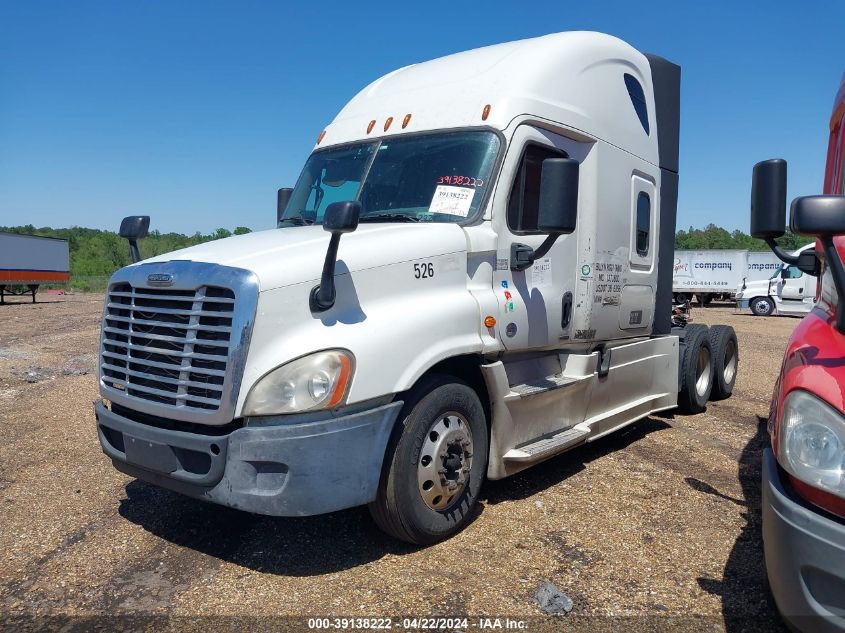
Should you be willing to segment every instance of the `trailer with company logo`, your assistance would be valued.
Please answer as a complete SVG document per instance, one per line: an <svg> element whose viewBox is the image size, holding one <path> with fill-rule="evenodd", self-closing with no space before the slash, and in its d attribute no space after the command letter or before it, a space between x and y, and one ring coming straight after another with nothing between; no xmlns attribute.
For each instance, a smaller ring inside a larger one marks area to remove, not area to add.
<svg viewBox="0 0 845 633"><path fill-rule="evenodd" d="M768 279L774 273L780 270L782 263L770 252L759 252L740 249L711 249L709 250L676 250L674 255L673 278L673 293L677 301L682 302L690 300L695 296L700 304L704 305L713 300L729 301L733 299L738 288L745 283Z"/></svg>
<svg viewBox="0 0 845 633"><path fill-rule="evenodd" d="M69 248L67 240L56 238L0 232L0 304L5 303L5 294L17 295L30 293L34 304L37 291L41 284L61 284L69 281Z"/></svg>

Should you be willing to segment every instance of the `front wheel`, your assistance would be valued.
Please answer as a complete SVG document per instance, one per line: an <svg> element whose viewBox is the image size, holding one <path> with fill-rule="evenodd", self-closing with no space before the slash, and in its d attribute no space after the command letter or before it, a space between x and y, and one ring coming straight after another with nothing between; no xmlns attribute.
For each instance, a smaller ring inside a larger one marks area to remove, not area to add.
<svg viewBox="0 0 845 633"><path fill-rule="evenodd" d="M472 511L487 469L488 449L488 431L483 407L475 391L463 382L449 376L430 376L411 391L401 414L402 426L389 445L386 463L376 500L368 506L373 519L382 530L398 539L420 545L426 545L448 538L462 529L472 520Z"/></svg>
<svg viewBox="0 0 845 633"><path fill-rule="evenodd" d="M770 316L774 311L775 306L772 300L767 297L756 297L750 301L750 307L753 314L757 316Z"/></svg>

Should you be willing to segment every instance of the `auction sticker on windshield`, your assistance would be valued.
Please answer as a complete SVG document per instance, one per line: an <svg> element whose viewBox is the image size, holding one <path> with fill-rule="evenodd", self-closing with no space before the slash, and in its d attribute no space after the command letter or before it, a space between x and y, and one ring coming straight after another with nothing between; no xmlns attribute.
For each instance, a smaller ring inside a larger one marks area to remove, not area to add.
<svg viewBox="0 0 845 633"><path fill-rule="evenodd" d="M429 212L439 214L444 214L464 217L468 216L475 190L471 188L442 185L438 185L435 191L429 208Z"/></svg>

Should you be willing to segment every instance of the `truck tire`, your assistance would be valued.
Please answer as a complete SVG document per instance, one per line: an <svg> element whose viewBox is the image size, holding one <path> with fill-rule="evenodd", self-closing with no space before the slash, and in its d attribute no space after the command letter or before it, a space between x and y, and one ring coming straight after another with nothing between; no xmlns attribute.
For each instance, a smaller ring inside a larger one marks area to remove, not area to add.
<svg viewBox="0 0 845 633"><path fill-rule="evenodd" d="M684 413L694 414L704 411L712 390L713 380L713 370L712 353L707 326L699 324L689 324L684 329L684 339L681 345L680 368L680 389L678 397L678 407Z"/></svg>
<svg viewBox="0 0 845 633"><path fill-rule="evenodd" d="M709 328L709 338L712 354L714 370L713 383L710 400L721 400L730 397L736 380L739 358L737 338L733 327L724 325L714 325Z"/></svg>
<svg viewBox="0 0 845 633"><path fill-rule="evenodd" d="M769 316L774 312L775 306L772 300L768 297L755 297L750 302L750 307L753 314L757 316Z"/></svg>
<svg viewBox="0 0 845 633"><path fill-rule="evenodd" d="M376 500L369 505L371 516L381 529L395 538L419 545L428 545L449 537L463 529L472 519L474 506L487 469L488 447L488 430L483 407L475 391L466 384L452 376L434 375L423 379L410 393L400 415L401 421L389 444Z"/></svg>

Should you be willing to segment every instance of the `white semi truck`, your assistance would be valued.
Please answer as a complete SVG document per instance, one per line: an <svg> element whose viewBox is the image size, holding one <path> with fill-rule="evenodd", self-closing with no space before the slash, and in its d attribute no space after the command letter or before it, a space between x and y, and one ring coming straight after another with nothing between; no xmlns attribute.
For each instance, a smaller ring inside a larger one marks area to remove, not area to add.
<svg viewBox="0 0 845 633"><path fill-rule="evenodd" d="M782 265L775 255L769 251L756 252L743 249L710 249L706 250L676 250L674 254L673 275L673 292L677 302L689 301L695 296L700 304L705 305L712 300L732 300L738 287L744 282L753 282L769 279L773 272L779 271Z"/></svg>
<svg viewBox="0 0 845 633"><path fill-rule="evenodd" d="M470 521L483 479L508 476L664 409L703 410L709 398L730 396L737 368L736 336L727 326L672 328L672 258L677 194L680 68L660 57L642 54L613 36L575 31L487 47L400 69L366 86L321 133L293 190L279 190L279 228L208 243L121 268L110 281L104 306L99 377L102 399L94 406L101 447L120 471L200 499L267 515L314 515L367 503L378 526L398 538L423 545L447 537ZM120 229L132 246L145 232L149 218L129 217Z"/></svg>
<svg viewBox="0 0 845 633"><path fill-rule="evenodd" d="M768 278L753 281L744 280L737 289L735 297L739 309L750 309L753 314L758 316L783 315L802 316L811 311L816 301L817 277L805 273L795 264L781 263ZM815 247L815 243L810 243L792 253L791 256L796 257L802 253L809 252Z"/></svg>

